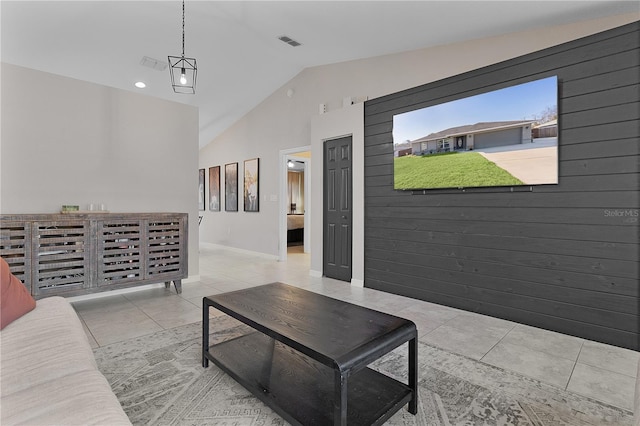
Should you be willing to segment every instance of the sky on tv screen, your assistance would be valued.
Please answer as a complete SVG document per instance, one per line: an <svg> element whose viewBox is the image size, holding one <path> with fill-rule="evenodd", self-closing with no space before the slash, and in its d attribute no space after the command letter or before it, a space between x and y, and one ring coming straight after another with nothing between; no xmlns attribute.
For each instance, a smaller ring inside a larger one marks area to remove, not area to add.
<svg viewBox="0 0 640 426"><path fill-rule="evenodd" d="M424 108L396 115L393 119L393 136L394 144L418 139L433 133L458 126L483 122L522 120L534 119L546 109L550 107L555 107L557 103L557 77L555 76L514 86Z"/></svg>

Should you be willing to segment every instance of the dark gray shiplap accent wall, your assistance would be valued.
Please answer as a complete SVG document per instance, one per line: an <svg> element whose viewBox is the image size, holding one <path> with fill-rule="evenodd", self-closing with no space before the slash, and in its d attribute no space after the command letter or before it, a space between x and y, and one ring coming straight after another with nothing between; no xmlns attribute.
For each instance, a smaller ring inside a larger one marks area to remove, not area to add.
<svg viewBox="0 0 640 426"><path fill-rule="evenodd" d="M640 83L640 21L531 54L373 100L365 103L365 286L632 349L640 350L639 319L639 277ZM557 74L559 81L559 184L519 188L474 188L465 190L394 191L392 124L395 114Z"/></svg>

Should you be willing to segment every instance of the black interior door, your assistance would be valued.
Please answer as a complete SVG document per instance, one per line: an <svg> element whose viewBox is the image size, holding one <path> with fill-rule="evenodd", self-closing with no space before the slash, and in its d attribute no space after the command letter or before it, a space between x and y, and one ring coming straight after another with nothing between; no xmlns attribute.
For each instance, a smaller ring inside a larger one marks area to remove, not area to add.
<svg viewBox="0 0 640 426"><path fill-rule="evenodd" d="M326 141L324 145L324 203L323 226L323 272L325 276L345 281L350 281L352 276L352 137L343 138Z"/></svg>

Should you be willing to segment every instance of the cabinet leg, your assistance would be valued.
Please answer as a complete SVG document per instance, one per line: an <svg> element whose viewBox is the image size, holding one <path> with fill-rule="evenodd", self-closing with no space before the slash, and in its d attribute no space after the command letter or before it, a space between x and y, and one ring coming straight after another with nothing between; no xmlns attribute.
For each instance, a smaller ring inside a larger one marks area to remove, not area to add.
<svg viewBox="0 0 640 426"><path fill-rule="evenodd" d="M175 289L177 294L181 294L182 293L181 280L175 280L173 281Z"/></svg>
<svg viewBox="0 0 640 426"><path fill-rule="evenodd" d="M165 289L170 289L171 281L168 281L164 283L165 285Z"/></svg>

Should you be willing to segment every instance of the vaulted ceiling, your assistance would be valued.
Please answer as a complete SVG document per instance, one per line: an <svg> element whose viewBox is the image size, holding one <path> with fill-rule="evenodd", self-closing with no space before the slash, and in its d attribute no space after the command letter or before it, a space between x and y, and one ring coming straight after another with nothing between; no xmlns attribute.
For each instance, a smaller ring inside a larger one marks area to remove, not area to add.
<svg viewBox="0 0 640 426"><path fill-rule="evenodd" d="M321 65L424 48L432 46L638 11L638 1L200 1L188 0L185 6L185 54L199 62L196 95L174 94L171 88L168 71L158 71L140 64L144 56L166 62L168 55L180 56L182 47L182 4L179 0L165 1L4 1L0 3L1 27L1 58L4 62L197 106L200 111L200 147L205 145L305 68ZM297 48L278 40L283 34L301 43ZM144 81L148 87L140 90L134 87L136 81Z"/></svg>

